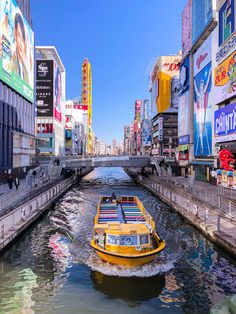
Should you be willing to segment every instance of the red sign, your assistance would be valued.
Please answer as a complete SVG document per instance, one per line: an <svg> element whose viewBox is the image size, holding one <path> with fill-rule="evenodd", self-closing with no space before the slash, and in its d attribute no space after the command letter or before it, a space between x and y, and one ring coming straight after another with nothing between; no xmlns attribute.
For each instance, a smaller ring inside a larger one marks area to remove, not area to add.
<svg viewBox="0 0 236 314"><path fill-rule="evenodd" d="M189 160L189 154L188 153L184 153L180 151L179 154L179 160Z"/></svg>
<svg viewBox="0 0 236 314"><path fill-rule="evenodd" d="M74 104L74 109L79 109L87 111L88 109L88 105Z"/></svg>
<svg viewBox="0 0 236 314"><path fill-rule="evenodd" d="M180 67L180 62L176 63L167 63L163 64L163 67L167 68L164 70L169 71L179 71Z"/></svg>

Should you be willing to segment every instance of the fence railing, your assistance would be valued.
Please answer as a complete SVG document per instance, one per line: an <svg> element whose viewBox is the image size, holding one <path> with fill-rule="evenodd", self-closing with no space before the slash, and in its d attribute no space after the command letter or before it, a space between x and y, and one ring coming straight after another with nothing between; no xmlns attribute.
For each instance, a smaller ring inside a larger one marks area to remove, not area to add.
<svg viewBox="0 0 236 314"><path fill-rule="evenodd" d="M38 215L47 208L48 205L56 199L74 183L76 179L74 176L60 182L37 196L31 199L27 202L1 217L0 218L0 249L2 249L6 244L10 242L10 240L16 237L20 230L30 223Z"/></svg>
<svg viewBox="0 0 236 314"><path fill-rule="evenodd" d="M139 175L137 178L139 182L143 184L155 193L155 192L173 205L177 205L179 209L183 211L196 216L206 223L212 224L215 228L215 232L216 231L220 232L222 220L233 223L235 227L236 219L236 207L234 202L225 199L220 195L216 195L214 198L214 205L209 199L209 195L207 203L202 197L207 194L202 191L197 191L195 199L193 199L193 194L183 190L178 185L174 185L167 181L159 178L155 180L148 178Z"/></svg>

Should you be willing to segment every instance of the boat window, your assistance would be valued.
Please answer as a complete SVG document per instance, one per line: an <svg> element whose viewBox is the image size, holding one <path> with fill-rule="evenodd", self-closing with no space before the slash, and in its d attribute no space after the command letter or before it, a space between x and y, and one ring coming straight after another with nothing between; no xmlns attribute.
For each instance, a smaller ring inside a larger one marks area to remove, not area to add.
<svg viewBox="0 0 236 314"><path fill-rule="evenodd" d="M119 238L121 247L122 246L131 246L138 245L138 241L137 236L133 236L128 235L124 236L120 236Z"/></svg>
<svg viewBox="0 0 236 314"><path fill-rule="evenodd" d="M148 235L140 235L140 245L147 244L149 244L149 240Z"/></svg>
<svg viewBox="0 0 236 314"><path fill-rule="evenodd" d="M107 243L109 244L113 244L113 245L117 244L117 239L116 235L113 235L107 234Z"/></svg>

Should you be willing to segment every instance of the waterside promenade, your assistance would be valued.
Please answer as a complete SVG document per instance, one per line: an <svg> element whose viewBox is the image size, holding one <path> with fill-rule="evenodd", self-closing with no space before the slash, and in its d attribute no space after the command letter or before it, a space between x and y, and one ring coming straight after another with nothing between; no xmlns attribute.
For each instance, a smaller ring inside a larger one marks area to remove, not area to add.
<svg viewBox="0 0 236 314"><path fill-rule="evenodd" d="M190 179L182 177L164 177L152 176L146 177L139 174L137 175L132 174L136 181L147 188L154 194L177 211L191 224L199 230L215 244L234 257L236 256L236 192L228 189L220 188L211 184L198 181L192 182Z"/></svg>

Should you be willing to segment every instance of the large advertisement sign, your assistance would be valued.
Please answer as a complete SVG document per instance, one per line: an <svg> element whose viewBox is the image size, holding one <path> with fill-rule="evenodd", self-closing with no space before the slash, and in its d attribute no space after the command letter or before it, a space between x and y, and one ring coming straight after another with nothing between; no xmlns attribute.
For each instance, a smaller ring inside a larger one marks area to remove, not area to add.
<svg viewBox="0 0 236 314"><path fill-rule="evenodd" d="M213 13L212 0L200 0L202 1L196 0L192 0L192 44L194 44L198 39L213 19Z"/></svg>
<svg viewBox="0 0 236 314"><path fill-rule="evenodd" d="M215 142L219 142L234 141L236 140L236 103L228 105L227 106L223 108L216 111L215 110L214 117L214 132Z"/></svg>
<svg viewBox="0 0 236 314"><path fill-rule="evenodd" d="M219 46L221 46L231 35L235 30L235 1L233 0L227 0L222 6L219 11Z"/></svg>
<svg viewBox="0 0 236 314"><path fill-rule="evenodd" d="M190 82L189 83L190 73L190 59L188 56L182 63L180 67L180 84L179 88L180 92L179 94L181 95L186 92L189 88Z"/></svg>
<svg viewBox="0 0 236 314"><path fill-rule="evenodd" d="M210 35L204 42L194 55L194 76L198 74L205 66L211 62L212 56L212 36Z"/></svg>
<svg viewBox="0 0 236 314"><path fill-rule="evenodd" d="M189 142L189 90L179 97L178 122L178 133L179 143L182 144L188 144Z"/></svg>
<svg viewBox="0 0 236 314"><path fill-rule="evenodd" d="M142 145L146 147L151 146L151 140L152 128L152 124L151 119L145 119L144 121L143 119L142 128Z"/></svg>
<svg viewBox="0 0 236 314"><path fill-rule="evenodd" d="M0 79L15 90L25 98L32 102L34 101L34 34L28 23L21 12L15 1L16 0L1 0L0 3Z"/></svg>
<svg viewBox="0 0 236 314"><path fill-rule="evenodd" d="M53 117L53 60L36 60L36 94L37 112L37 116L40 117L44 116L47 117Z"/></svg>
<svg viewBox="0 0 236 314"><path fill-rule="evenodd" d="M54 116L60 123L62 120L62 115L61 111L62 107L62 79L60 70L56 62L54 62Z"/></svg>
<svg viewBox="0 0 236 314"><path fill-rule="evenodd" d="M192 0L188 0L188 1L182 13L182 52L184 58L190 50L192 46Z"/></svg>
<svg viewBox="0 0 236 314"><path fill-rule="evenodd" d="M178 110L179 95L180 89L180 81L179 77L174 76L171 81L171 105L169 109L170 112L177 112Z"/></svg>
<svg viewBox="0 0 236 314"><path fill-rule="evenodd" d="M218 103L222 102L231 97L235 95L236 95L236 52L234 52L218 66L214 69L214 96Z"/></svg>
<svg viewBox="0 0 236 314"><path fill-rule="evenodd" d="M136 100L135 103L135 120L138 122L140 122L141 118L141 111L142 101L140 100Z"/></svg>
<svg viewBox="0 0 236 314"><path fill-rule="evenodd" d="M212 128L211 105L210 101L211 86L211 62L201 70L194 78L194 155L201 157L208 156L212 155Z"/></svg>

